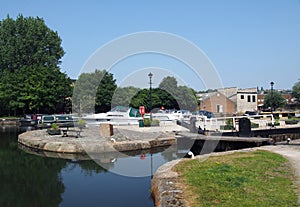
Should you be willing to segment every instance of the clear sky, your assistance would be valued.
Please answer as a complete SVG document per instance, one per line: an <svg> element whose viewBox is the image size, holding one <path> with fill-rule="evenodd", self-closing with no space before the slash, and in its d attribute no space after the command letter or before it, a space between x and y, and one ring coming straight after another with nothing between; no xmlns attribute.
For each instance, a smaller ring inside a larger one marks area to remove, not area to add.
<svg viewBox="0 0 300 207"><path fill-rule="evenodd" d="M50 28L57 31L63 42L63 47L66 53L62 61L61 69L67 73L71 78L77 78L82 68L92 54L103 45L115 39L128 34L145 31L158 31L175 34L193 43L205 53L214 65L219 74L224 87L236 86L240 88L258 87L270 88L270 82L275 81L274 89L290 89L300 77L300 0L180 0L128 0L120 1L89 0L85 1L37 0L0 0L0 18L4 19L8 15L15 19L19 13L25 16L42 17ZM115 68L111 70L120 85L126 85L126 80L135 81L137 87L146 87L148 83L147 77L148 69L154 67L161 68L177 78L182 78L184 83L197 90L206 90L205 86L194 79L185 66L167 57L157 57L160 55L139 55L138 57L130 58L119 63ZM158 85L162 77L162 72L153 73L153 82L154 86ZM139 78L125 68L134 68L136 73L144 71L144 78ZM100 64L98 69L103 69Z"/></svg>

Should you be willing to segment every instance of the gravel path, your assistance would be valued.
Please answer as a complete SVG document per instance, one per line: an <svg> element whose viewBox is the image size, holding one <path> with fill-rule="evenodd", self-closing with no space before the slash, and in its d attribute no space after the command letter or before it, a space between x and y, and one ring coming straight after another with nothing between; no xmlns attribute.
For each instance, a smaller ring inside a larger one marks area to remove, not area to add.
<svg viewBox="0 0 300 207"><path fill-rule="evenodd" d="M298 189L298 202L300 207L300 140L293 140L289 143L291 144L284 143L286 142L278 143L273 146L265 146L260 148L265 149L282 155L288 159L292 165L292 166L294 170L295 177L295 181L294 182Z"/></svg>

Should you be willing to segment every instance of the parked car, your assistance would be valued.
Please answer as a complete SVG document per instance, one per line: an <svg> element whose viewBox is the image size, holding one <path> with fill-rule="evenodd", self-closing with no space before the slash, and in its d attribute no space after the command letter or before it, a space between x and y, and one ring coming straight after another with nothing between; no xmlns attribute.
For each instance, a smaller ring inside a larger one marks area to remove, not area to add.
<svg viewBox="0 0 300 207"><path fill-rule="evenodd" d="M39 120L38 128L50 128L52 124L56 122L56 119L54 115L43 115L40 121Z"/></svg>
<svg viewBox="0 0 300 207"><path fill-rule="evenodd" d="M61 127L70 127L74 126L74 121L75 121L71 115L55 115L56 121L57 124Z"/></svg>
<svg viewBox="0 0 300 207"><path fill-rule="evenodd" d="M256 111L247 111L243 114L246 116L250 116L256 118L258 118L259 120L260 117L258 112Z"/></svg>
<svg viewBox="0 0 300 207"><path fill-rule="evenodd" d="M202 116L206 116L208 118L214 118L214 116L213 112L211 112L204 110L199 110L198 115Z"/></svg>

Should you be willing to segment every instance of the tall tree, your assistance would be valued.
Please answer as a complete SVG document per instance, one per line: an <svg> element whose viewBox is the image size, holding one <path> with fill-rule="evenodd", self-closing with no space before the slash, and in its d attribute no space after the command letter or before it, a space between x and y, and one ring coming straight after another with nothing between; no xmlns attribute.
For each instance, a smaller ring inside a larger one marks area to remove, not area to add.
<svg viewBox="0 0 300 207"><path fill-rule="evenodd" d="M178 104L180 109L183 109L192 111L196 111L198 105L197 101L196 94L195 90L192 89L186 86L180 86L176 89L176 93L175 98Z"/></svg>
<svg viewBox="0 0 300 207"><path fill-rule="evenodd" d="M106 70L100 70L96 69L94 72L88 73L82 73L79 77L75 84L75 86L72 99L73 103L73 111L82 114L82 113L105 112L110 111L111 107L112 98L117 86L114 79L112 74L107 72Z"/></svg>
<svg viewBox="0 0 300 207"><path fill-rule="evenodd" d="M265 95L264 100L264 108L273 108L271 109L276 110L276 108L284 107L286 103L285 99L282 96L278 91L274 90L273 92L269 92Z"/></svg>
<svg viewBox="0 0 300 207"><path fill-rule="evenodd" d="M299 106L300 102L300 82L296 82L298 83L295 83L292 89L292 93L293 97L295 97L297 100Z"/></svg>
<svg viewBox="0 0 300 207"><path fill-rule="evenodd" d="M175 91L177 88L177 81L175 77L168 76L164 78L159 85L159 88L173 95L174 95Z"/></svg>
<svg viewBox="0 0 300 207"><path fill-rule="evenodd" d="M115 92L113 96L112 103L112 107L119 106L130 106L131 101L132 99L141 89L131 86L127 87L118 87Z"/></svg>
<svg viewBox="0 0 300 207"><path fill-rule="evenodd" d="M111 108L112 98L117 87L116 82L117 81L113 78L113 74L109 73L105 70L102 71L96 70L96 73L100 73L101 79L99 87L98 86L96 95L95 104L95 111L98 112L106 112L110 110Z"/></svg>
<svg viewBox="0 0 300 207"><path fill-rule="evenodd" d="M63 112L66 98L71 96L71 81L66 75L60 71L59 66L61 62L60 60L64 54L63 48L61 46L61 40L57 32L53 31L47 27L43 19L30 17L24 17L21 15L15 20L9 17L0 22L0 101L1 107L3 107L8 111L14 111L14 113L22 113L37 112L44 113Z"/></svg>

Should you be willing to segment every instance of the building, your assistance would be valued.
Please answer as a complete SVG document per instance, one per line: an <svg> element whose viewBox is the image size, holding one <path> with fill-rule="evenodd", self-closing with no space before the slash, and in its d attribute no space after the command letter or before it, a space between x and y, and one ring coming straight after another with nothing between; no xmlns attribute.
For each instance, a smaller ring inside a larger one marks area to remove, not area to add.
<svg viewBox="0 0 300 207"><path fill-rule="evenodd" d="M217 91L218 92L215 92L203 94L203 96L201 96L201 100L199 108L201 110L206 110L212 112L217 115L231 115L235 113L235 109L236 107L234 102L221 93Z"/></svg>
<svg viewBox="0 0 300 207"><path fill-rule="evenodd" d="M248 89L239 89L237 92L237 98L236 96L237 104L237 113L243 113L246 111L257 111L257 88L250 88Z"/></svg>
<svg viewBox="0 0 300 207"><path fill-rule="evenodd" d="M217 114L223 114L230 115L240 113L244 113L247 111L257 111L257 88L239 89L236 87L231 87L229 88L224 88L218 89L214 92L210 93L198 94L200 101L200 110L205 110L213 112Z"/></svg>

